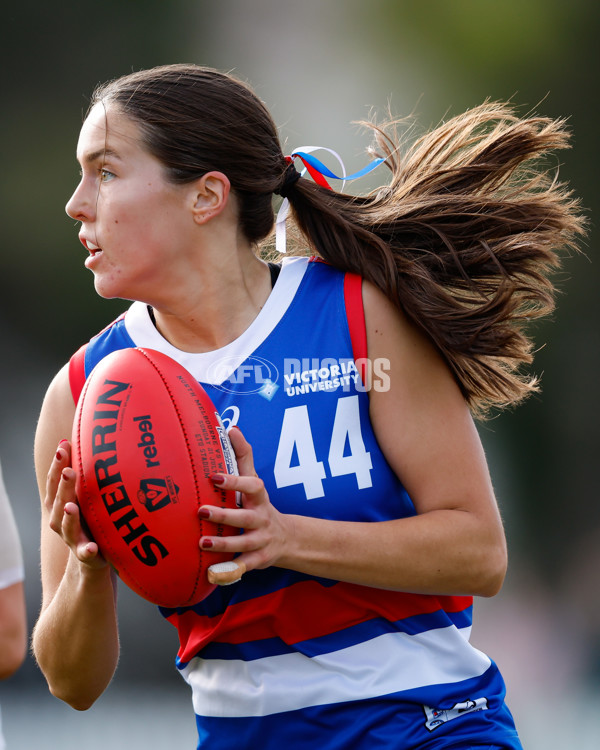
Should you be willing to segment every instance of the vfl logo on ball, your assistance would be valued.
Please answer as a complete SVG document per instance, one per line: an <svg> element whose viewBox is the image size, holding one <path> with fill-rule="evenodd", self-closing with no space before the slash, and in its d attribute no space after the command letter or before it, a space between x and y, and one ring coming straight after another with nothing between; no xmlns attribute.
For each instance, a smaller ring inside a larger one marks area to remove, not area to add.
<svg viewBox="0 0 600 750"><path fill-rule="evenodd" d="M154 512L168 505L172 502L177 503L179 489L170 476L165 479L160 479L156 478L150 479L141 479L140 486L137 495L139 502L150 512Z"/></svg>

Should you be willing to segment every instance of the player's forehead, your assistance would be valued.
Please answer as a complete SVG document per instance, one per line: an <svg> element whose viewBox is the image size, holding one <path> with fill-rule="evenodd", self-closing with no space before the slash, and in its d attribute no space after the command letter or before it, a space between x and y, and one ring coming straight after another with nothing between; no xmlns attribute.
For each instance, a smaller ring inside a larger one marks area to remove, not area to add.
<svg viewBox="0 0 600 750"><path fill-rule="evenodd" d="M79 136L76 154L77 160L83 165L108 156L122 159L133 150L139 147L139 129L136 123L118 111L99 102L91 109L82 126Z"/></svg>

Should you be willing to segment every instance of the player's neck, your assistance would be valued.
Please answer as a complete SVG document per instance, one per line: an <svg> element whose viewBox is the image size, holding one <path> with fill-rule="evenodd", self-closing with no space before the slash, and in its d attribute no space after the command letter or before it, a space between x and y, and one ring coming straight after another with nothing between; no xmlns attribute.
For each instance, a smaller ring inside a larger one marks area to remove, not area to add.
<svg viewBox="0 0 600 750"><path fill-rule="evenodd" d="M222 348L236 339L249 327L264 305L271 291L271 279L268 266L253 255L249 259L244 257L243 262L223 265L217 270L208 268L184 284L181 292L168 302L154 306L155 323L158 330L173 346L184 351L196 352L211 351Z"/></svg>

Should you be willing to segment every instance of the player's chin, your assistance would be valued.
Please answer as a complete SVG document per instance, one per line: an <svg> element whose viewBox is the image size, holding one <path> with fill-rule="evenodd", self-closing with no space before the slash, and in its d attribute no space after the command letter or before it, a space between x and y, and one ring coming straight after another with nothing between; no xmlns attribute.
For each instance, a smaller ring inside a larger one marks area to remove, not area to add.
<svg viewBox="0 0 600 750"><path fill-rule="evenodd" d="M132 301L140 298L139 293L132 284L125 283L122 273L114 269L109 272L104 270L102 271L92 270L94 277L94 289L99 296L105 299L123 299Z"/></svg>
<svg viewBox="0 0 600 750"><path fill-rule="evenodd" d="M119 295L112 285L107 283L105 279L100 275L94 272L94 288L96 292L101 298L108 299L114 299L119 297Z"/></svg>

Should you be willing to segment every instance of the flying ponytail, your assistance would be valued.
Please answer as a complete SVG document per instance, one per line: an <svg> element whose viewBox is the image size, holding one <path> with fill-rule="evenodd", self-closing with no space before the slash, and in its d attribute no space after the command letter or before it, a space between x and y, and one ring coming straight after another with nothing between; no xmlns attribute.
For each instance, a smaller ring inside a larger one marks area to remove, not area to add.
<svg viewBox="0 0 600 750"><path fill-rule="evenodd" d="M537 379L521 370L532 361L532 344L526 329L529 321L548 314L553 308L555 291L551 276L560 264L559 251L573 249L586 226L577 200L542 163L546 154L569 146L564 121L534 116L520 120L508 104L487 102L424 134L402 153L397 122L383 124L363 123L375 133L374 155L383 157L392 174L390 184L366 196L352 196L325 189L306 179L297 180L288 192L293 218L315 252L333 266L359 274L379 288L431 337L450 367L474 415L483 419L492 407L500 408L516 403L538 389Z"/></svg>

